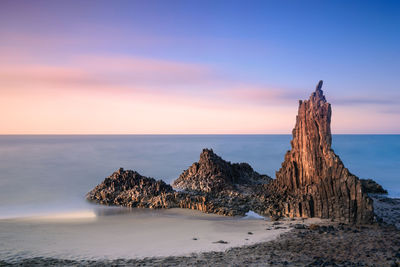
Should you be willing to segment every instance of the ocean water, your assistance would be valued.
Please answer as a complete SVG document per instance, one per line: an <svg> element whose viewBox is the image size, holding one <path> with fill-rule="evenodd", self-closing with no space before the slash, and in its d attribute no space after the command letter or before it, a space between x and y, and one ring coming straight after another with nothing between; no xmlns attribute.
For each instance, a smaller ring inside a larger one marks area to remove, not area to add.
<svg viewBox="0 0 400 267"><path fill-rule="evenodd" d="M291 135L125 135L117 136L113 135L59 136L43 135L45 136L0 136L0 219L59 213L68 213L94 209L96 206L85 201L85 194L109 175L120 167L136 170L143 175L161 179L170 184L184 170L199 159L199 155L203 148L211 148L226 160L233 162L247 162L257 171L274 177L282 162L285 154L290 147ZM333 148L350 171L361 178L372 178L385 187L391 197L400 197L400 135L333 135Z"/></svg>

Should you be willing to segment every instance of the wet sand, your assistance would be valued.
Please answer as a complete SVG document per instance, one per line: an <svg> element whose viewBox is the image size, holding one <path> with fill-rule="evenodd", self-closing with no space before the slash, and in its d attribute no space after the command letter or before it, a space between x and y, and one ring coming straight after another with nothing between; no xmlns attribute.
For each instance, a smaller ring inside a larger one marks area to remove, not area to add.
<svg viewBox="0 0 400 267"><path fill-rule="evenodd" d="M76 236L67 237L64 232L60 237L68 255L57 255L40 252L29 254L16 243L19 253L13 254L9 252L7 260L0 256L0 266L194 266L395 266L400 266L400 230L390 223L400 222L400 200L381 197L375 200L375 211L383 217L373 225L348 225L319 219L297 220L287 220L276 222L257 220L241 220L213 215L205 215L194 211L182 210L161 211L152 215L156 218L149 221L149 214L135 215L135 220L129 219L129 214L119 214L112 216L98 216L102 221L104 237L93 235L93 240L100 243L86 241L77 245L76 250L71 249L71 240L75 240ZM74 224L85 234L78 240L83 241L93 234L82 221L75 220ZM27 232L36 232L40 229L48 231L52 227L38 228L29 218ZM0 248L5 244L3 237L7 237L2 230L9 230L2 220L0 224L1 234ZM58 232L57 224L66 226L64 221L55 222L53 217L51 224ZM121 238L121 231L128 231L122 225L127 225L133 230ZM57 235L51 231L41 236L45 239ZM153 229L151 233L139 233L136 229ZM27 233L21 232L20 241L27 240ZM119 216L128 216L123 223L115 223L122 220ZM144 224L140 226L137 222L142 215ZM83 251L93 244L92 250ZM229 243L213 243L222 240ZM98 257L102 253L106 253L104 258ZM103 228L107 224L112 228ZM107 253L111 253L112 257L107 257ZM93 223L89 219L86 224ZM56 247L61 244L53 243ZM32 244L33 248L39 244ZM8 236L8 241L13 240Z"/></svg>
<svg viewBox="0 0 400 267"><path fill-rule="evenodd" d="M83 259L96 260L127 258L159 257L189 255L195 253L214 251L224 251L229 248L269 241L275 239L281 234L290 230L289 226L292 222L287 221L277 227L272 227L268 232L265 220L236 218L207 214L196 211L180 209L162 210L138 210L132 212L96 214L89 212L76 212L69 214L57 214L19 219L0 220L0 259L10 262L16 262L27 258L42 257L61 258L79 260Z"/></svg>
<svg viewBox="0 0 400 267"><path fill-rule="evenodd" d="M2 263L6 266L96 266L400 266L400 231L393 227L383 226L353 226L334 224L329 224L313 230L307 229L293 229L289 232L284 233L278 238L272 241L230 249L224 252L208 252L186 256L177 256L157 258L107 260L68 260L40 257L22 260L12 264Z"/></svg>

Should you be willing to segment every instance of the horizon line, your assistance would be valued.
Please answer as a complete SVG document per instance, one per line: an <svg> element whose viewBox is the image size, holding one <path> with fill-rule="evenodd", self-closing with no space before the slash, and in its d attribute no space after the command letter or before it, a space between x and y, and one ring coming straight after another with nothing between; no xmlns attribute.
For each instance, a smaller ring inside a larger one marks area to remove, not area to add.
<svg viewBox="0 0 400 267"><path fill-rule="evenodd" d="M16 134L12 133L10 134L0 134L0 136L164 136L162 135L169 136L178 135L185 136L183 135L192 136L208 136L213 135L224 136L231 135L229 136L238 135L255 135L253 136L262 135L293 135L290 133L204 133L198 133L200 134L192 133L136 133L138 134L132 133L126 133L128 134L122 133L75 133L71 134L67 133L63 134L57 133L42 133L34 134L30 133L24 134ZM400 135L400 133L332 133L332 135Z"/></svg>

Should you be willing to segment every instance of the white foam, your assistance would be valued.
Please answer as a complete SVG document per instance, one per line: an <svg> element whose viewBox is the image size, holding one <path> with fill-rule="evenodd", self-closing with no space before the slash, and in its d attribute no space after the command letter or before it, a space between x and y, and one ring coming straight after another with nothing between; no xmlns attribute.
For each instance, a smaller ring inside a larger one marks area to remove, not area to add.
<svg viewBox="0 0 400 267"><path fill-rule="evenodd" d="M265 219L265 217L260 215L255 212L250 210L251 211L249 211L246 213L244 218L242 219Z"/></svg>
<svg viewBox="0 0 400 267"><path fill-rule="evenodd" d="M25 220L42 221L65 222L88 220L92 220L96 219L96 214L91 210L86 210L82 211L66 212L54 213L46 214L31 216L23 218L21 218L21 220Z"/></svg>

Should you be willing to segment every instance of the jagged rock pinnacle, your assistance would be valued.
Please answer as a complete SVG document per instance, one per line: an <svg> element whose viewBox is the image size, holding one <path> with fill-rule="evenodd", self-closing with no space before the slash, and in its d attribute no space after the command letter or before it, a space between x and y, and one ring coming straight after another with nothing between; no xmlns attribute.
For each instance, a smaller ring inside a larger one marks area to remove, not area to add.
<svg viewBox="0 0 400 267"><path fill-rule="evenodd" d="M210 149L203 149L199 161L194 163L174 181L173 186L183 191L176 191L169 185L155 179L142 176L136 172L120 168L86 195L89 200L108 205L119 205L131 207L166 208L187 208L224 215L243 215L250 210L274 217L286 216L293 217L314 217L335 219L352 223L371 223L374 217L372 201L367 194L368 188L378 188L371 182L363 186L359 179L348 170L331 148L331 106L326 100L322 90L323 81L320 81L308 100L300 101L291 143L292 149L286 153L281 169L276 174L276 179L272 180L269 176L260 174L254 171L248 163L232 163L224 160Z"/></svg>
<svg viewBox="0 0 400 267"><path fill-rule="evenodd" d="M323 82L324 81L320 80L317 85L316 88L315 92L312 93L309 100L318 104L318 102L323 101L321 102L326 102L326 99L323 93L322 88Z"/></svg>
<svg viewBox="0 0 400 267"><path fill-rule="evenodd" d="M370 222L373 217L372 201L363 190L359 179L347 170L340 159L331 148L331 106L326 100L321 89L323 81L320 81L308 100L300 102L296 124L293 130L292 149L287 152L281 169L276 173L277 181L281 188L286 188L287 193L292 196L286 207L286 214L290 216L332 218L352 222Z"/></svg>
<svg viewBox="0 0 400 267"><path fill-rule="evenodd" d="M323 80L320 80L317 85L316 87L316 91L323 91L321 89L323 84Z"/></svg>

